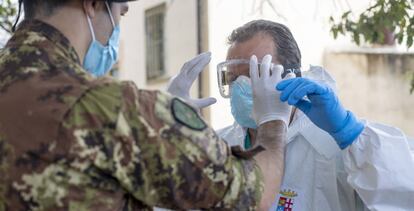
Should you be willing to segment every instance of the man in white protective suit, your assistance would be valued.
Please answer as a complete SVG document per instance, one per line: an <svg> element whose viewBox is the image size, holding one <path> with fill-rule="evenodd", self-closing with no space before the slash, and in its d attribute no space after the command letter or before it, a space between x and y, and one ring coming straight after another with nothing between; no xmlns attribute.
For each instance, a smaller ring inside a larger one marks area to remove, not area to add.
<svg viewBox="0 0 414 211"><path fill-rule="evenodd" d="M216 132L231 146L238 146L253 153L260 151L260 147L255 142L257 123L253 114L258 105L253 106L252 87L248 72L253 68L259 68L261 63L271 62L272 68L284 67L283 77L292 72L297 76L274 85L280 97L274 101L286 102L294 107L281 112L290 112L285 121L288 126L288 135L285 147L285 169L279 195L276 197L271 210L284 211L314 211L405 210L414 210L414 147L403 132L397 128L357 118L352 112L344 109L335 93L335 81L323 68L311 66L309 70L301 72L301 55L297 44L289 29L281 24L264 20L255 20L235 29L229 38L229 48L226 61L217 66L220 93L224 97L230 99L232 112L236 123ZM190 99L188 81L193 82L196 78L188 78L188 72L201 72L210 59L210 54L203 54L191 67L185 68L171 81L168 90L172 94L185 98L196 107L200 109L215 102L213 98L201 99Z"/></svg>

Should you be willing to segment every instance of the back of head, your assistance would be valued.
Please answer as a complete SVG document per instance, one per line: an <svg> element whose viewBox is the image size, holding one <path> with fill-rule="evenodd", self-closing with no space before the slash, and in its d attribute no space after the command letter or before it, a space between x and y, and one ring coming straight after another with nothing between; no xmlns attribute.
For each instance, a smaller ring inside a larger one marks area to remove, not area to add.
<svg viewBox="0 0 414 211"><path fill-rule="evenodd" d="M73 1L82 1L80 0L19 0L19 5L23 4L24 6L25 19L32 19L39 16L47 16L45 17L52 15L55 11L57 9L60 7L65 5ZM103 0L101 1L116 2L120 2L135 1L133 0Z"/></svg>
<svg viewBox="0 0 414 211"><path fill-rule="evenodd" d="M264 33L270 35L273 39L276 51L277 58L285 68L299 68L301 64L301 53L296 41L293 36L288 27L282 24L271 21L265 20L254 20L234 30L231 34L228 39L228 43L230 44L247 41L257 34L260 33Z"/></svg>
<svg viewBox="0 0 414 211"><path fill-rule="evenodd" d="M66 4L73 0L19 0L23 3L24 7L25 18L28 19L32 19L39 16L48 16L52 15L57 8Z"/></svg>

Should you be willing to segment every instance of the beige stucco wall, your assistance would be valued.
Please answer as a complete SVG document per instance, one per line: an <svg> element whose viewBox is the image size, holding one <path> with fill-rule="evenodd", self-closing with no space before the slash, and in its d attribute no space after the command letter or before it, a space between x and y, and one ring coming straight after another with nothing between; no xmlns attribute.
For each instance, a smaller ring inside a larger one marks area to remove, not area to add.
<svg viewBox="0 0 414 211"><path fill-rule="evenodd" d="M119 78L123 80L133 80L140 88L155 89L159 89L164 90L170 78L178 72L183 64L197 54L197 34L196 1L192 0L181 0L177 1L167 0L142 0L130 3L129 13L123 19L121 27L121 37L120 72ZM148 82L146 79L146 72L145 33L145 10L166 2L165 35L165 64L167 73L166 77L155 82ZM196 97L198 88L196 83L192 90L192 94Z"/></svg>
<svg viewBox="0 0 414 211"><path fill-rule="evenodd" d="M414 69L414 54L392 52L382 52L376 48L370 50L339 52L326 52L324 58L324 65L336 79L340 99L347 108L363 118L395 126L400 128L407 134L412 137L414 136L414 96L409 93L410 88L409 84L409 80Z"/></svg>

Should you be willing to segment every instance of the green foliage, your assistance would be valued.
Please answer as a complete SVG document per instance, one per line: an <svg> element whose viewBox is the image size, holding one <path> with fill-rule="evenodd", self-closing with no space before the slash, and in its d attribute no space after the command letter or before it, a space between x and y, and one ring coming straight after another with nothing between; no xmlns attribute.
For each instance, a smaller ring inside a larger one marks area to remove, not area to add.
<svg viewBox="0 0 414 211"><path fill-rule="evenodd" d="M9 33L13 32L12 31L12 27L14 23L14 19L16 15L17 12L16 5L12 0L0 0L0 29L1 29Z"/></svg>
<svg viewBox="0 0 414 211"><path fill-rule="evenodd" d="M350 34L353 40L357 45L361 44L362 38L366 43L375 44L387 44L387 36L391 35L390 39L393 43L394 40L401 44L405 39L405 43L408 48L413 45L414 27L414 16L409 16L413 12L411 0L377 0L375 4L360 14L358 19L354 21L350 16L352 15L352 11L348 11L344 13L338 22L332 17L330 18L331 26L331 32L336 40L339 34L345 35L346 34Z"/></svg>
<svg viewBox="0 0 414 211"><path fill-rule="evenodd" d="M411 0L376 0L376 3L360 14L358 20L351 20L352 11L348 11L343 14L339 21L336 21L332 16L330 17L331 27L331 32L335 40L340 34L343 35L350 34L354 43L360 46L363 37L363 41L370 44L392 44L395 40L401 45L405 40L405 45L409 48L413 45L414 31L414 12L412 2ZM410 92L414 93L414 73L411 80L411 87Z"/></svg>
<svg viewBox="0 0 414 211"><path fill-rule="evenodd" d="M411 86L410 93L412 94L414 90L414 73L411 80Z"/></svg>

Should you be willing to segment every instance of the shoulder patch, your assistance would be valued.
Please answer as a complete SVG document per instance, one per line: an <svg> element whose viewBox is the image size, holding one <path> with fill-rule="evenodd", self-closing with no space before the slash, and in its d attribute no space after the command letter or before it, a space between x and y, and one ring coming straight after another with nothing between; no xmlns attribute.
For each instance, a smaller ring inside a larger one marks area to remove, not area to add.
<svg viewBox="0 0 414 211"><path fill-rule="evenodd" d="M200 117L194 108L189 105L181 100L175 97L172 101L172 113L174 117L175 120L181 124L194 130L199 130L199 131L203 130L207 128L207 124Z"/></svg>

